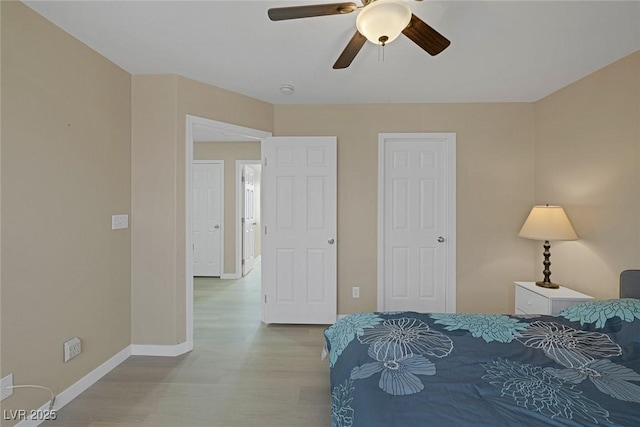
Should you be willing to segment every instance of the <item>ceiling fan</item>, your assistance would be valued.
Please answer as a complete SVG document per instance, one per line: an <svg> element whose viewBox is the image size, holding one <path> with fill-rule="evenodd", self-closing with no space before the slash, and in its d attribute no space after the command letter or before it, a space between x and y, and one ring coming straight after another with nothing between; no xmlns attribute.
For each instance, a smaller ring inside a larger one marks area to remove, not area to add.
<svg viewBox="0 0 640 427"><path fill-rule="evenodd" d="M345 14L360 10L356 20L357 30L333 66L334 69L340 69L347 68L367 41L383 46L397 38L401 33L406 36L432 56L439 54L450 45L450 41L411 12L403 0L362 0L363 5L359 6L351 2L273 8L268 10L268 16L273 21L285 20L321 16Z"/></svg>

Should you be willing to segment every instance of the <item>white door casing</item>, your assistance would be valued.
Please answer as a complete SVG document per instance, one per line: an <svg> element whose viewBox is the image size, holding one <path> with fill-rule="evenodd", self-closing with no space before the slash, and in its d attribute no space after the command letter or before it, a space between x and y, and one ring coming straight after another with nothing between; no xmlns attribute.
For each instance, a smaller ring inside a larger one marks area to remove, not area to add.
<svg viewBox="0 0 640 427"><path fill-rule="evenodd" d="M201 276L219 277L222 273L223 251L223 177L224 165L223 161L194 161L193 170L193 218L192 222L193 238L193 276Z"/></svg>
<svg viewBox="0 0 640 427"><path fill-rule="evenodd" d="M256 202L254 192L254 181L255 173L252 167L248 165L243 165L243 206L244 204L242 223L243 228L242 251L243 255L242 264L242 275L244 276L253 269L255 258L255 228L257 225L255 217L255 206Z"/></svg>
<svg viewBox="0 0 640 427"><path fill-rule="evenodd" d="M426 133L422 134L380 134L379 138L378 281L378 311L455 312L455 133Z"/></svg>
<svg viewBox="0 0 640 427"><path fill-rule="evenodd" d="M264 292L264 322L271 323L329 324L335 323L337 311L336 267L337 245L337 224L336 137L273 137L263 140L262 199L262 280Z"/></svg>

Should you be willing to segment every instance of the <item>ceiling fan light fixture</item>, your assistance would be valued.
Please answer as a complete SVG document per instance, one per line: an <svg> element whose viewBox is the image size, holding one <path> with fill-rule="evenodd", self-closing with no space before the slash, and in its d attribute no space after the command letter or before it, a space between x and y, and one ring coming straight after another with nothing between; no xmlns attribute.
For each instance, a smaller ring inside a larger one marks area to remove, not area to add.
<svg viewBox="0 0 640 427"><path fill-rule="evenodd" d="M357 30L372 43L384 45L396 39L407 26L411 20L412 13L409 7L401 0L377 0L370 3L359 12L356 21Z"/></svg>

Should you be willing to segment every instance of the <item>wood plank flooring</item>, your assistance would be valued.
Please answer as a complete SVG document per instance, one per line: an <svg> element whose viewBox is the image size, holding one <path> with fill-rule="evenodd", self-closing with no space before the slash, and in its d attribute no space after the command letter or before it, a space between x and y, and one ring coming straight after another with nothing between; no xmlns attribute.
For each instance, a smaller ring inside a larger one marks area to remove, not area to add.
<svg viewBox="0 0 640 427"><path fill-rule="evenodd" d="M323 326L264 325L260 321L260 264L244 278L239 280L196 278L194 293L194 351L176 358L164 357L132 356L58 412L58 420L45 422L42 426L88 427L285 427L329 427L331 423L328 361L319 360L323 344Z"/></svg>

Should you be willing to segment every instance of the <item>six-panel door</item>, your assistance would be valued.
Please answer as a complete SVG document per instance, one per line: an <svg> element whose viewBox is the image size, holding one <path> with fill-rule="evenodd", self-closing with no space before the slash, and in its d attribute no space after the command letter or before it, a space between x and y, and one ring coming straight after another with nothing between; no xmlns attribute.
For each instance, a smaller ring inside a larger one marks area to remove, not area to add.
<svg viewBox="0 0 640 427"><path fill-rule="evenodd" d="M384 141L384 196L383 216L384 310L392 311L446 312L447 270L448 224L447 195L450 189L447 178L447 141L442 139L401 137Z"/></svg>
<svg viewBox="0 0 640 427"><path fill-rule="evenodd" d="M337 309L336 286L336 137L274 137L264 140L263 189L262 198L264 211L262 266L262 278L265 291L265 322L272 323L329 324L335 322Z"/></svg>
<svg viewBox="0 0 640 427"><path fill-rule="evenodd" d="M194 164L193 183L193 275L219 277L221 273L222 216L222 176L223 166L222 162L200 162Z"/></svg>

